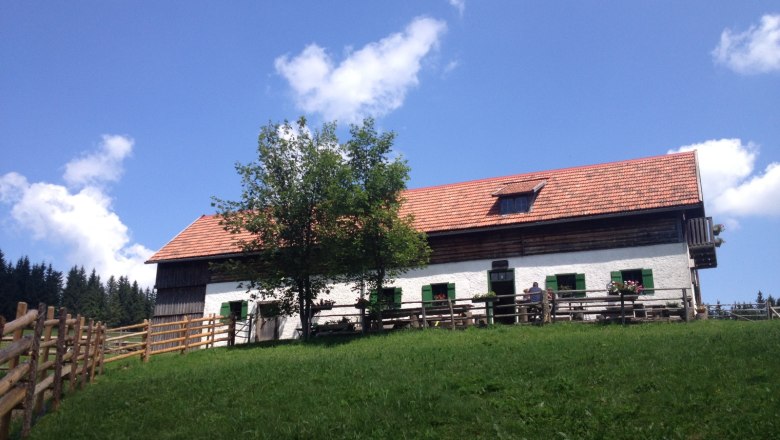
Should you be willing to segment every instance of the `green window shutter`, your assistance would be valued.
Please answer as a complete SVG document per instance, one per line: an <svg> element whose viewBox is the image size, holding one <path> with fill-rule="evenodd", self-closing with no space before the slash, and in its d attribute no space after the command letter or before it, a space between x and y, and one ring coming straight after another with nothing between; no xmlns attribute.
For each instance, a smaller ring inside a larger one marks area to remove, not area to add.
<svg viewBox="0 0 780 440"><path fill-rule="evenodd" d="M558 291L558 286L557 277L554 275L549 275L545 277L545 285L546 289L550 289L554 291Z"/></svg>
<svg viewBox="0 0 780 440"><path fill-rule="evenodd" d="M453 283L448 283L447 286L447 290L448 298L452 300L456 299L456 295L455 284Z"/></svg>
<svg viewBox="0 0 780 440"><path fill-rule="evenodd" d="M654 283L653 278L652 269L642 269L642 274L643 294L653 294Z"/></svg>
<svg viewBox="0 0 780 440"><path fill-rule="evenodd" d="M226 318L221 321L221 322L225 323L229 322L227 318L230 314L230 306L229 302L225 302L221 304L220 309L219 315L220 315Z"/></svg>
<svg viewBox="0 0 780 440"><path fill-rule="evenodd" d="M621 283L623 282L622 273L619 271L610 271L611 281L615 282L619 282Z"/></svg>
<svg viewBox="0 0 780 440"><path fill-rule="evenodd" d="M248 312L248 301L242 301L241 314L241 320L245 320L247 318Z"/></svg>
<svg viewBox="0 0 780 440"><path fill-rule="evenodd" d="M586 288L585 278L585 274L575 274L575 289L578 290L585 290ZM579 292L575 294L575 297L585 297L587 293L583 292Z"/></svg>
<svg viewBox="0 0 780 440"><path fill-rule="evenodd" d="M428 307L431 305L433 298L432 289L431 285L425 285L423 286L422 287L422 301L424 302L423 306Z"/></svg>
<svg viewBox="0 0 780 440"><path fill-rule="evenodd" d="M377 291L375 290L371 290L369 293L369 300L370 304L374 305L375 304L378 302L378 298Z"/></svg>
<svg viewBox="0 0 780 440"><path fill-rule="evenodd" d="M401 308L402 296L402 288L396 287L394 290L394 295L393 304L394 308Z"/></svg>

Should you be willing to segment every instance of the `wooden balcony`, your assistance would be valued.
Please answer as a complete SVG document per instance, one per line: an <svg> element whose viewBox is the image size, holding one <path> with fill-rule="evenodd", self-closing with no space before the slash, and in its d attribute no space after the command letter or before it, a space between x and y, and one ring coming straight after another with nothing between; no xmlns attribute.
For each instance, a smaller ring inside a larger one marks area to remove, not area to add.
<svg viewBox="0 0 780 440"><path fill-rule="evenodd" d="M686 227L686 235L690 256L694 261L694 267L698 269L705 268L712 268L717 267L717 261L716 248L721 242L715 235L713 222L710 216L705 218L693 218L688 220Z"/></svg>

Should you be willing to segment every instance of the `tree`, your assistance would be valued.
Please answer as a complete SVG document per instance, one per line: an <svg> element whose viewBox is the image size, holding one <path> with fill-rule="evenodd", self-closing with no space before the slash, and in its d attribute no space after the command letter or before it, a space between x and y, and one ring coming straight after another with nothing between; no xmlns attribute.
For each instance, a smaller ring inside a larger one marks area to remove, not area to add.
<svg viewBox="0 0 780 440"><path fill-rule="evenodd" d="M87 285L88 281L84 267L73 266L70 270L66 279L66 286L63 291L62 298L62 306L66 308L72 314L79 314L82 312L83 302L83 294L87 289Z"/></svg>
<svg viewBox="0 0 780 440"><path fill-rule="evenodd" d="M338 197L348 180L348 173L341 154L333 123L323 124L321 131L310 131L305 118L301 117L294 126L287 122L281 125L270 123L262 128L258 139L257 160L245 165L237 164L236 168L242 180L242 196L240 201L226 201L214 197L214 204L220 213L225 229L236 234L250 232L250 237L242 236L239 243L245 255L251 257L230 263L222 268L238 274L246 280L250 289L260 288L262 297L272 297L278 300L281 311L289 315L299 312L304 340L309 336L311 305L318 295L327 289L328 279L334 272L333 258L327 253L335 248L332 244L337 237Z"/></svg>
<svg viewBox="0 0 780 440"><path fill-rule="evenodd" d="M764 305L765 301L762 291L759 290L757 294L756 301L756 307L759 308L763 303Z"/></svg>
<svg viewBox="0 0 780 440"><path fill-rule="evenodd" d="M85 316L99 320L103 320L106 312L106 304L105 291L99 276L97 274L95 269L93 269L87 281L84 292L82 294L81 304L82 308L79 312Z"/></svg>
<svg viewBox="0 0 780 440"><path fill-rule="evenodd" d="M414 229L412 216L400 216L401 194L406 189L410 168L400 157L391 158L395 132L377 134L372 118L364 119L362 126L354 125L350 128L351 139L345 144L352 181L346 198L349 202L347 218L351 219L345 238L349 244L341 248L348 253L344 270L356 283L362 294L364 286L373 291L381 292L383 287L395 277L409 270L427 264L430 252L425 235Z"/></svg>

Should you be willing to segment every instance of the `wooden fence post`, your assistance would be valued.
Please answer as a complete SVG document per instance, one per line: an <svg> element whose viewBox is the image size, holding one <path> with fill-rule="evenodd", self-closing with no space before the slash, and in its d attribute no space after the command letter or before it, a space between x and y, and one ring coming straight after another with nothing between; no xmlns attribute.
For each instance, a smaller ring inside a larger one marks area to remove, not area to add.
<svg viewBox="0 0 780 440"><path fill-rule="evenodd" d="M76 319L76 323L74 329L74 345L73 354L71 360L71 369L69 374L70 390L73 391L76 386L76 381L78 372L79 360L81 349L81 341L85 318L77 314Z"/></svg>
<svg viewBox="0 0 780 440"><path fill-rule="evenodd" d="M94 381L95 372L98 361L99 362L101 351L101 324L99 321L96 325L95 331L94 346L92 352L92 360L89 373L89 377L88 382L91 383Z"/></svg>
<svg viewBox="0 0 780 440"><path fill-rule="evenodd" d="M107 324L102 322L101 329L100 352L99 361L100 369L98 373L102 375L104 371L104 362L106 345L107 331Z"/></svg>
<svg viewBox="0 0 780 440"><path fill-rule="evenodd" d="M31 429L33 412L35 408L35 392L38 376L38 361L40 353L40 343L43 332L46 319L46 304L40 303L38 307L38 315L31 346L28 364L29 368L28 379L26 385L26 393L23 406L23 422L21 436L24 438L28 437Z"/></svg>
<svg viewBox="0 0 780 440"><path fill-rule="evenodd" d="M144 322L144 334L142 338L144 352L142 356L142 360L144 363L149 362L150 355L151 351L152 342L151 331L151 325L149 319L144 319L143 324Z"/></svg>
<svg viewBox="0 0 780 440"><path fill-rule="evenodd" d="M236 318L235 313L231 312L229 317L228 334L228 347L233 347L235 344L235 338Z"/></svg>
<svg viewBox="0 0 780 440"><path fill-rule="evenodd" d="M38 395L36 400L35 409L35 413L41 413L43 409L44 394L43 392ZM51 339L53 326L47 325L44 331L43 342L48 343ZM41 358L41 362L44 364L49 361L50 353L50 347L47 346L43 351ZM51 306L47 308L46 320L54 319L55 311L55 307ZM39 373L38 381L46 379L48 367Z"/></svg>
<svg viewBox="0 0 780 440"><path fill-rule="evenodd" d="M208 333L206 337L206 341L212 341L211 343L207 343L205 346L206 349L214 347L213 341L215 338L216 327L215 322L214 315L213 313L209 315L210 318L208 322Z"/></svg>
<svg viewBox="0 0 780 440"><path fill-rule="evenodd" d="M184 354L188 348L188 344L190 332L190 327L191 317L192 316L188 315L185 319L185 323L183 324L184 332L184 338L182 342L181 341L182 348L180 352L180 354Z"/></svg>
<svg viewBox="0 0 780 440"><path fill-rule="evenodd" d="M447 300L449 308L450 314L450 318L451 330L455 330L455 324L454 313L451 299L448 296Z"/></svg>
<svg viewBox="0 0 780 440"><path fill-rule="evenodd" d="M689 306L687 293L687 289L683 287L682 292L682 294L684 310L684 320L685 322L689 322Z"/></svg>
<svg viewBox="0 0 780 440"><path fill-rule="evenodd" d="M53 402L52 406L55 411L59 408L62 391L62 378L63 358L65 354L67 343L67 335L68 331L66 322L67 320L67 310L63 306L60 310L60 314L58 326L58 330L56 350L55 367L55 373L53 393Z"/></svg>
<svg viewBox="0 0 780 440"><path fill-rule="evenodd" d="M79 373L79 388L83 389L85 385L90 364L90 359L92 355L91 351L92 347L92 340L94 328L94 320L90 318L89 323L87 330L87 335L86 340L84 343L84 362L82 367Z"/></svg>
<svg viewBox="0 0 780 440"><path fill-rule="evenodd" d="M11 417L11 411L1 417L0 419L0 440L8 440L9 432ZM20 301L17 305L17 310L16 317L17 319L23 316L27 311L27 304ZM19 357L16 356L9 361L9 371L17 366L19 362ZM13 332L13 341L20 340L23 334L23 329L19 329Z"/></svg>

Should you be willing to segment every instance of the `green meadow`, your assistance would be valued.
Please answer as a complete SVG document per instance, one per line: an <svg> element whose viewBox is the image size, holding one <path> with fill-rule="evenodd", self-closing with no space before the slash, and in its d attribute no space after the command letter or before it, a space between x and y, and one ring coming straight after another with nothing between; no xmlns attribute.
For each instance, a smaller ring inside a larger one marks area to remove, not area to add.
<svg viewBox="0 0 780 440"><path fill-rule="evenodd" d="M109 365L106 372L85 390L66 396L60 411L43 416L34 427L32 439L136 439L321 438L373 439L526 438L532 439L607 438L671 438L692 439L780 437L780 321L749 322L705 321L686 324L601 325L559 324L542 327L499 326L485 329L406 331L360 338L320 340L202 350L183 355L157 356L145 365L136 360Z"/></svg>

